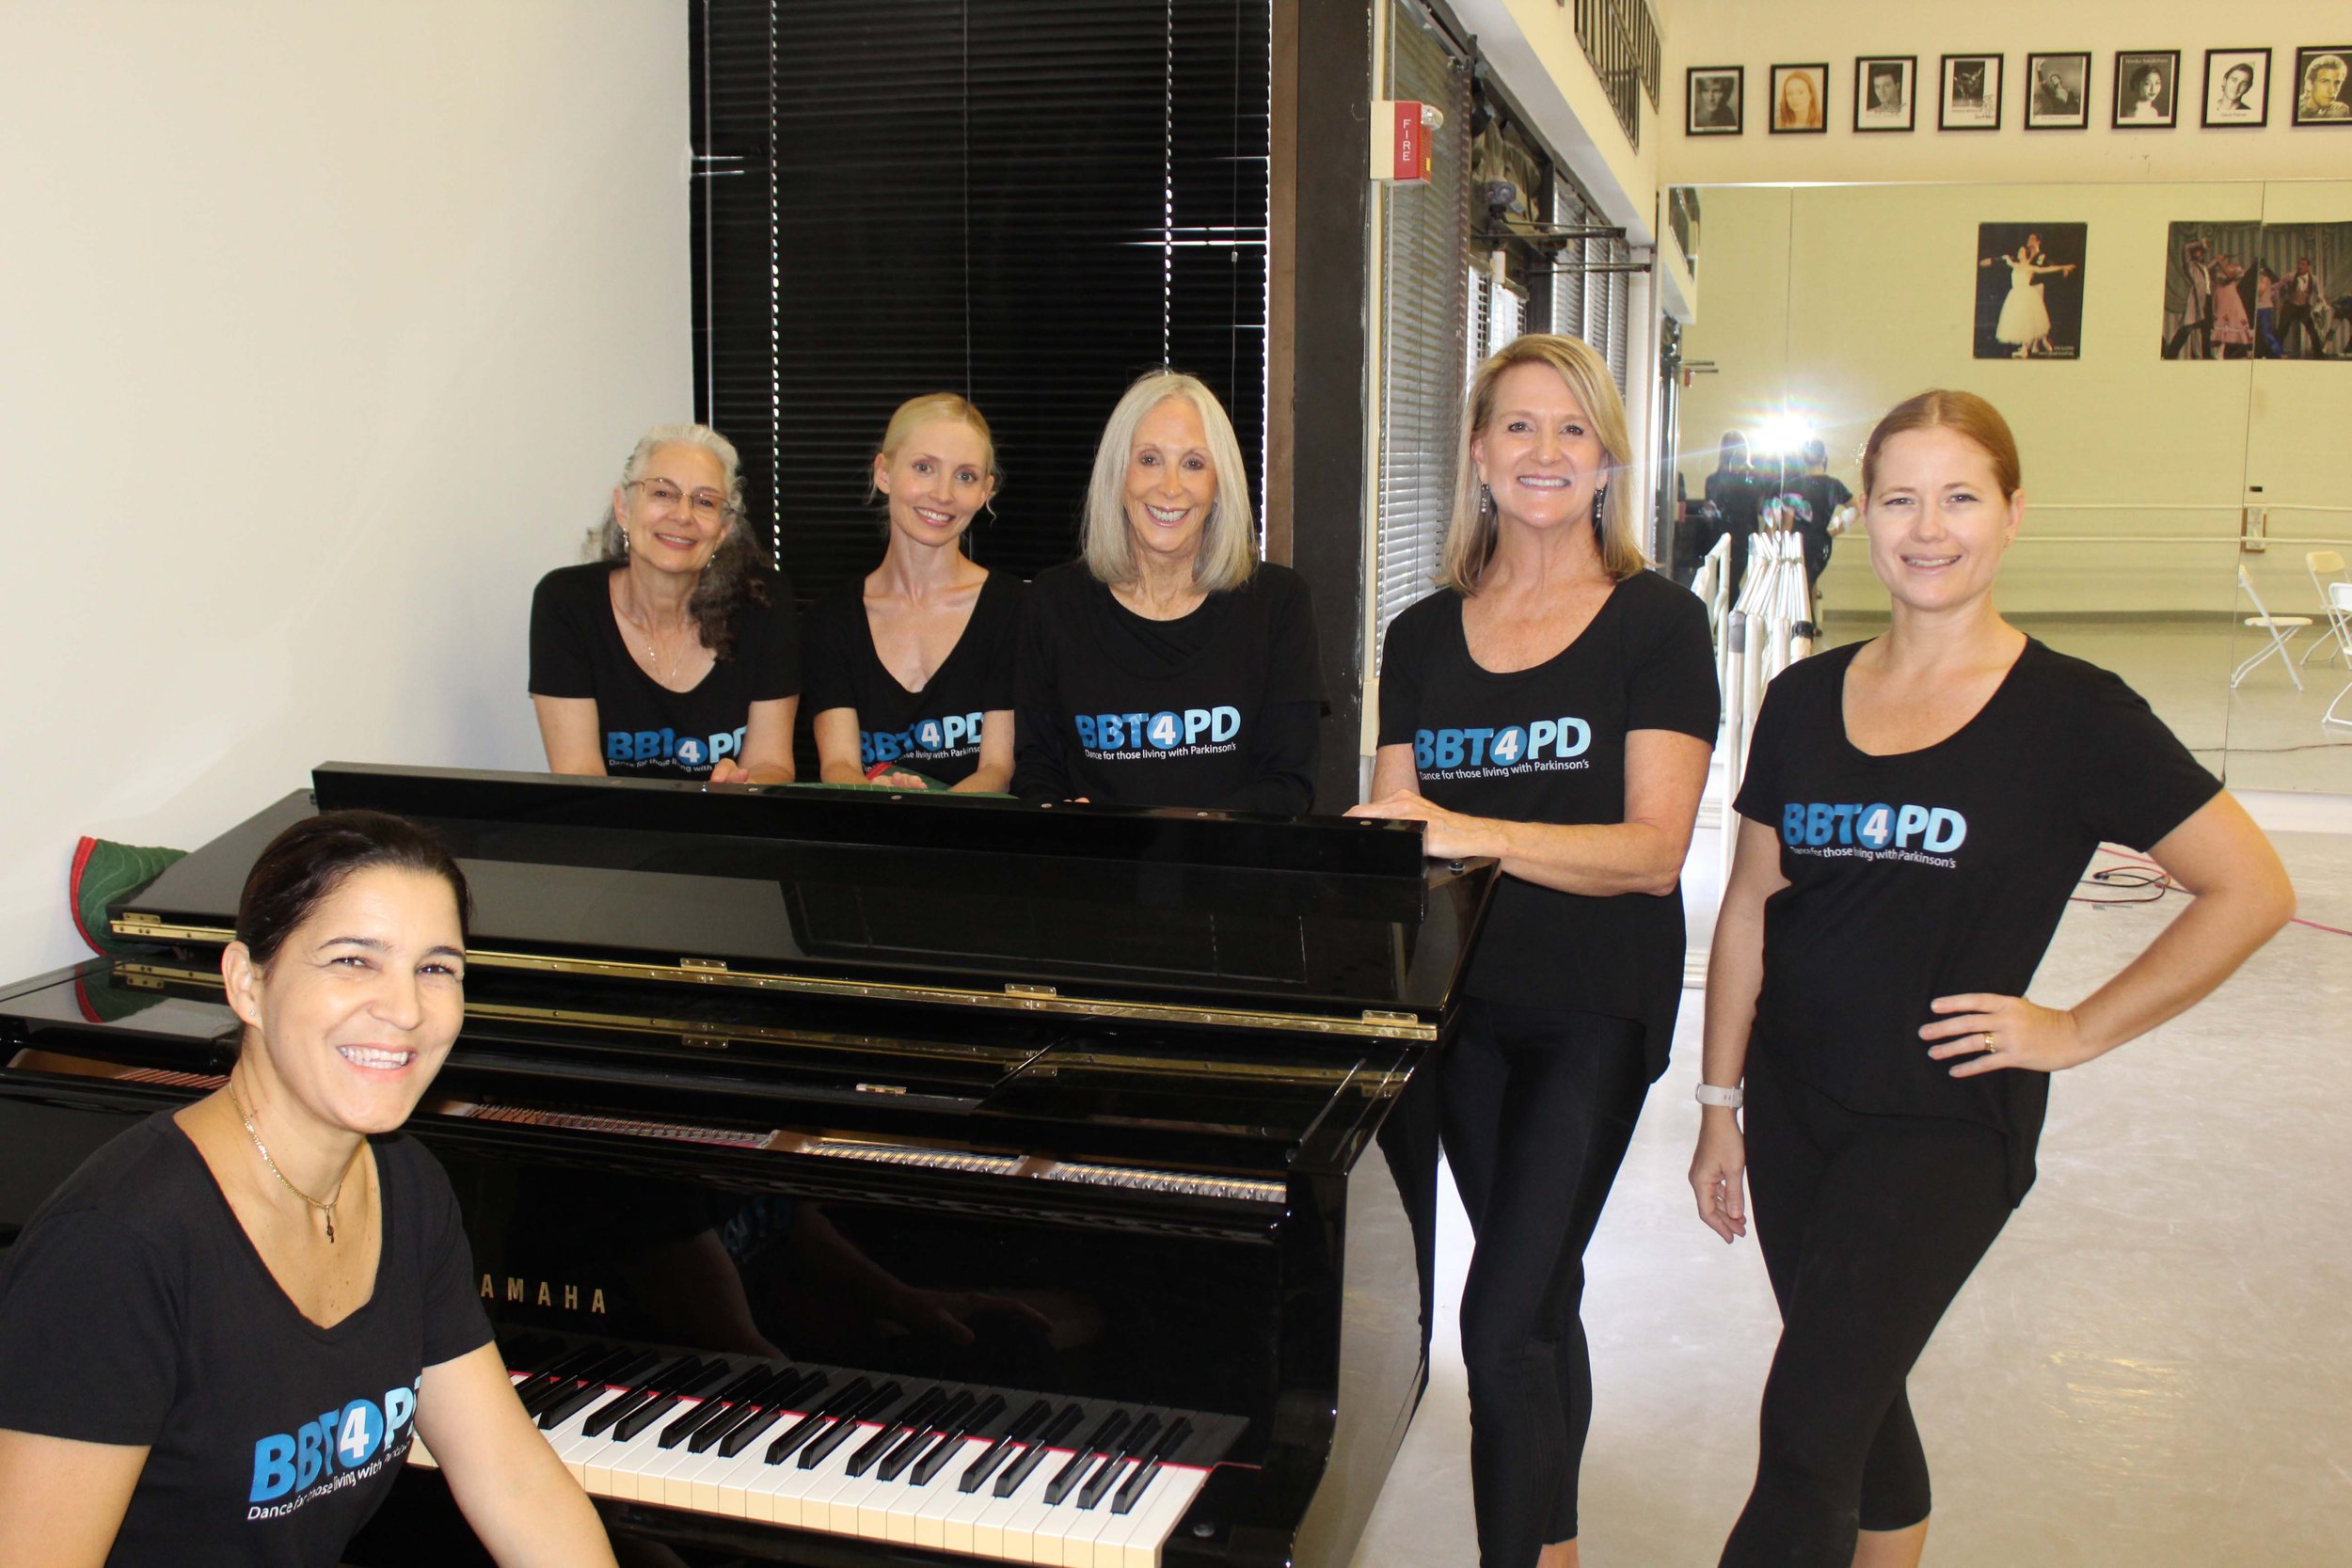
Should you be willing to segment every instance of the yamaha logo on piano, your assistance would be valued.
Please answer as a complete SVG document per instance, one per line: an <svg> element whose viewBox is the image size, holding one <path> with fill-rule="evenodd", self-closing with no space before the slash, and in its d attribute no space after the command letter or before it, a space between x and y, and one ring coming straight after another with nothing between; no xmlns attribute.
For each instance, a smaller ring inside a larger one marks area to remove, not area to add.
<svg viewBox="0 0 2352 1568"><path fill-rule="evenodd" d="M582 1302L583 1288L574 1284L561 1284L547 1280L532 1281L523 1276L505 1276L502 1281L486 1273L482 1275L480 1297L484 1300L587 1313L591 1315L607 1315L606 1296L601 1288L587 1288L585 1306Z"/></svg>

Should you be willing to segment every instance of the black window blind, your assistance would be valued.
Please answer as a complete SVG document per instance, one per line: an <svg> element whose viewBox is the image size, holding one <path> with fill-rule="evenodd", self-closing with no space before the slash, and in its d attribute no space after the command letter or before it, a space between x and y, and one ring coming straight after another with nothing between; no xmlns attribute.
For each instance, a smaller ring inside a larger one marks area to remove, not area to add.
<svg viewBox="0 0 2352 1568"><path fill-rule="evenodd" d="M895 406L918 392L961 391L992 421L1006 479L994 509L968 536L975 558L1024 577L1072 556L1092 451L1114 401L1132 377L1166 361L1202 376L1231 410L1248 468L1247 490L1262 515L1270 17L1268 0L693 0L692 21L696 410L741 449L749 515L804 596L870 569L882 549L879 507L865 499L870 456Z"/></svg>

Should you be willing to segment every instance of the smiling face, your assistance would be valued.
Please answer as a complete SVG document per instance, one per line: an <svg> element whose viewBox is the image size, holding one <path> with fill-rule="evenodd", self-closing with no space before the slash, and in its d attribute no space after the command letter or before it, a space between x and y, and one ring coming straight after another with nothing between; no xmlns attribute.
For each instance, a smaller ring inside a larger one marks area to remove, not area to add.
<svg viewBox="0 0 2352 1568"><path fill-rule="evenodd" d="M627 533L630 559L664 572L700 573L733 526L723 514L728 494L723 465L716 454L697 444L673 443L655 448L636 480L613 492L614 519Z"/></svg>
<svg viewBox="0 0 2352 1568"><path fill-rule="evenodd" d="M2137 98L2144 102L2152 103L2161 95L2163 88L2163 77L2155 68L2144 68L2135 80L2135 88Z"/></svg>
<svg viewBox="0 0 2352 1568"><path fill-rule="evenodd" d="M1809 76L1801 72L1790 75L1785 82L1782 98L1784 106L1791 119L1807 120L1813 116L1816 94Z"/></svg>
<svg viewBox="0 0 2352 1568"><path fill-rule="evenodd" d="M288 932L265 967L254 965L243 942L232 944L223 961L230 1004L251 1031L238 1071L253 1080L253 1102L270 1122L309 1121L317 1129L364 1133L390 1132L405 1121L446 1055L463 1022L463 939L453 890L440 876L404 867L377 865L352 872Z"/></svg>
<svg viewBox="0 0 2352 1568"><path fill-rule="evenodd" d="M1596 493L1607 481L1609 458L1586 411L1557 369L1541 362L1521 362L1503 372L1494 382L1491 417L1471 442L1470 453L1481 481L1493 494L1498 522L1545 531L1591 520Z"/></svg>
<svg viewBox="0 0 2352 1568"><path fill-rule="evenodd" d="M1131 535L1138 548L1165 559L1190 560L1198 555L1207 519L1217 495L1217 480L1200 415L1188 399L1171 396L1158 404L1138 422L1130 449L1123 492L1123 508Z"/></svg>
<svg viewBox="0 0 2352 1568"><path fill-rule="evenodd" d="M1940 611L1966 605L1991 592L2002 554L2022 522L2022 491L2004 499L1993 458L1981 445L1947 426L1896 433L1881 446L1865 515L1872 566L1897 604L1914 610Z"/></svg>
<svg viewBox="0 0 2352 1568"><path fill-rule="evenodd" d="M2231 107L2245 107L2245 98L2253 86L2254 72L2249 66L2240 64L2230 68L2223 80L2222 91L2227 105Z"/></svg>
<svg viewBox="0 0 2352 1568"><path fill-rule="evenodd" d="M976 514L990 500L995 489L987 440L964 420L949 418L928 421L906 433L895 452L875 457L873 485L887 497L889 520L894 536L925 546L951 544L962 535Z"/></svg>

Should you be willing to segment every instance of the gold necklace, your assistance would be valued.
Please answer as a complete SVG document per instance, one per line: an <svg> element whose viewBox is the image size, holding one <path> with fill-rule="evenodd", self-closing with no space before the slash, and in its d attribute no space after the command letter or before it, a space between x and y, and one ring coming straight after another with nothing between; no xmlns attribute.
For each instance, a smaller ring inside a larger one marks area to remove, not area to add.
<svg viewBox="0 0 2352 1568"><path fill-rule="evenodd" d="M655 673L660 668L658 642L653 629L647 622L640 619L634 610L624 607L623 613L626 620L644 635L647 673L667 689L674 689L674 683L682 662L685 644L681 642L671 659L666 673Z"/></svg>
<svg viewBox="0 0 2352 1568"><path fill-rule="evenodd" d="M352 1163L347 1163L331 1197L325 1201L311 1196L294 1184L278 1166L263 1144L230 1079L226 1085L239 1118L269 1172L289 1191L313 1208L323 1211L326 1217L326 1236L330 1244L336 1242L335 1212L342 1188L348 1177ZM357 1160L358 1150L354 1150L353 1163Z"/></svg>

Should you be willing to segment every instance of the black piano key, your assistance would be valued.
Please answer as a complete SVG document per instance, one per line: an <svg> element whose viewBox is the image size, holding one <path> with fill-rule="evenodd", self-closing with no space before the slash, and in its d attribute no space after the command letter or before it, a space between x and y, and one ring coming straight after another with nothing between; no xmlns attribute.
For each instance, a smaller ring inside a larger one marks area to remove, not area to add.
<svg viewBox="0 0 2352 1568"><path fill-rule="evenodd" d="M703 1365L698 1357L680 1357L666 1365L635 1387L625 1390L593 1412L583 1425L583 1434L593 1437L599 1434L619 1420L659 1398L681 1381L698 1375Z"/></svg>
<svg viewBox="0 0 2352 1568"><path fill-rule="evenodd" d="M962 1423L978 1402L977 1395L966 1389L922 1422L913 1424L905 1435L879 1462L874 1472L879 1480L895 1481L930 1443L946 1439L950 1433L960 1431Z"/></svg>
<svg viewBox="0 0 2352 1568"><path fill-rule="evenodd" d="M612 1346L591 1345L575 1351L533 1373L516 1386L517 1397L525 1402L526 1405L550 1388L566 1385L573 1373L583 1369L611 1353Z"/></svg>
<svg viewBox="0 0 2352 1568"><path fill-rule="evenodd" d="M674 1410L683 1399L694 1397L725 1379L732 1370L726 1362L714 1359L705 1365L700 1373L661 1393L623 1417L612 1429L614 1441L629 1441Z"/></svg>
<svg viewBox="0 0 2352 1568"><path fill-rule="evenodd" d="M797 1462L802 1468L813 1468L860 1430L860 1423L867 1415L876 1415L894 1404L902 1397L903 1389L899 1384L892 1382L874 1391L862 1402L842 1413L832 1429L809 1443L802 1451Z"/></svg>
<svg viewBox="0 0 2352 1568"><path fill-rule="evenodd" d="M959 1490L967 1494L976 1491L1004 1460L1006 1455L1022 1443L1044 1422L1054 1410L1050 1402L1040 1399L1027 1407L994 1443L969 1465L959 1482Z"/></svg>
<svg viewBox="0 0 2352 1568"><path fill-rule="evenodd" d="M602 1387L606 1378L630 1363L635 1358L628 1349L616 1347L604 1355L591 1362L567 1378L553 1380L539 1393L523 1401L526 1412L535 1419L548 1407L569 1395L580 1384Z"/></svg>
<svg viewBox="0 0 2352 1568"><path fill-rule="evenodd" d="M763 1462L770 1465L779 1464L833 1422L839 1411L862 1402L872 1387L870 1380L861 1377L843 1386L820 1405L806 1414L771 1445Z"/></svg>
<svg viewBox="0 0 2352 1568"><path fill-rule="evenodd" d="M734 1458L787 1414L801 1405L806 1397L822 1388L827 1380L822 1373L809 1373L790 1380L787 1386L773 1390L763 1407L732 1427L719 1443L718 1449L722 1457Z"/></svg>
<svg viewBox="0 0 2352 1568"><path fill-rule="evenodd" d="M1188 1418L1180 1418L1161 1436L1151 1451L1140 1460L1134 1472L1117 1493L1113 1509L1114 1514L1125 1514L1131 1512L1163 1465L1170 1461L1189 1437L1192 1428Z"/></svg>
<svg viewBox="0 0 2352 1568"><path fill-rule="evenodd" d="M552 1430L591 1403L605 1397L616 1387L625 1393L635 1385L638 1379L660 1364L660 1357L652 1352L644 1352L598 1378L584 1382L542 1406L536 1420L543 1430Z"/></svg>
<svg viewBox="0 0 2352 1568"><path fill-rule="evenodd" d="M852 1479L861 1479L904 1434L913 1435L947 1399L945 1389L933 1385L910 1402L895 1418L882 1422L876 1433L858 1448L845 1466L846 1474Z"/></svg>
<svg viewBox="0 0 2352 1568"><path fill-rule="evenodd" d="M943 1431L916 1461L909 1476L910 1484L926 1486L951 1456L957 1452L965 1437L985 1428L1001 1415L1007 1403L1001 1394L993 1396L967 1413L950 1428Z"/></svg>
<svg viewBox="0 0 2352 1568"><path fill-rule="evenodd" d="M755 1367L674 1418L662 1431L658 1440L660 1449L674 1449L692 1435L704 1423L717 1418L742 1391L765 1380L769 1374L764 1367Z"/></svg>
<svg viewBox="0 0 2352 1568"><path fill-rule="evenodd" d="M1079 1505L1082 1510L1089 1510L1096 1506L1126 1463L1129 1456L1145 1451L1157 1435L1161 1423L1158 1415L1148 1415L1131 1430L1088 1481L1079 1493Z"/></svg>
<svg viewBox="0 0 2352 1568"><path fill-rule="evenodd" d="M796 1372L785 1368L775 1371L762 1383L743 1391L734 1402L733 1408L695 1431L689 1443L690 1452L707 1452L738 1427L768 1407L781 1392L795 1386L799 1380Z"/></svg>
<svg viewBox="0 0 2352 1568"><path fill-rule="evenodd" d="M998 1499L1010 1496L1059 1441L1076 1427L1083 1418L1083 1407L1075 1402L1064 1407L1043 1433L1032 1442L1022 1455L1005 1469L994 1483L993 1494Z"/></svg>
<svg viewBox="0 0 2352 1568"><path fill-rule="evenodd" d="M1133 1421L1125 1411L1114 1410L1105 1416L1093 1433L1078 1448L1047 1485L1043 1500L1049 1505L1058 1505L1090 1467L1097 1454L1105 1450Z"/></svg>

